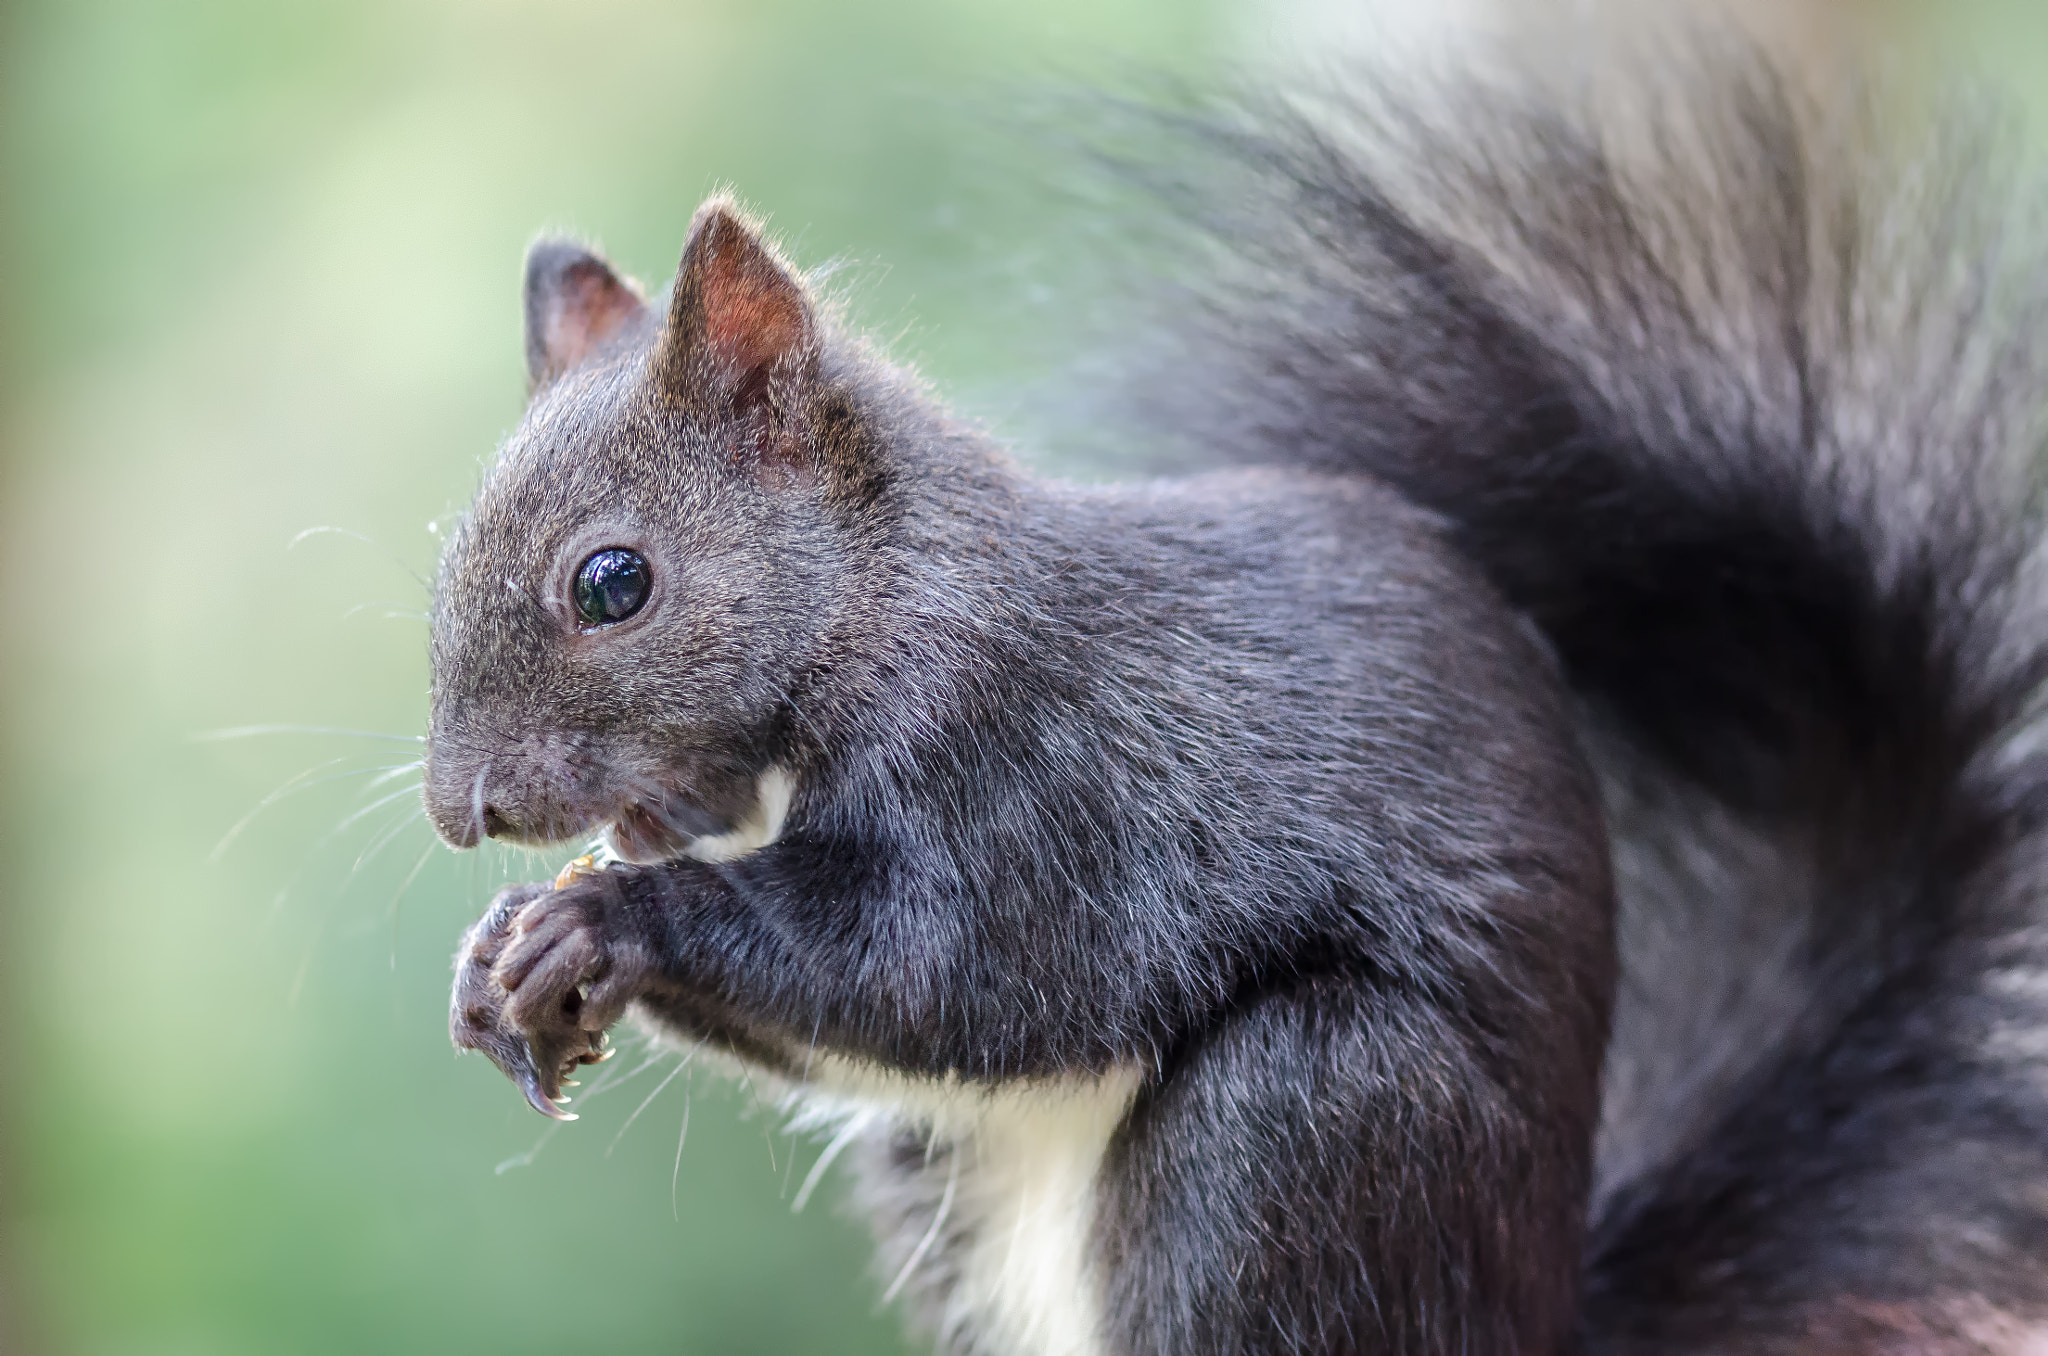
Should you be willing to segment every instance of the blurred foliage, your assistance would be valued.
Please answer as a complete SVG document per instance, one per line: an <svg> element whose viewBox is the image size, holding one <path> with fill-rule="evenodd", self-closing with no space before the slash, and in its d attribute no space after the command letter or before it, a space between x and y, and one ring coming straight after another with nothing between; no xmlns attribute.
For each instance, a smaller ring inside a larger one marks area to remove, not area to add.
<svg viewBox="0 0 2048 1356"><path fill-rule="evenodd" d="M854 6L825 0L325 0L45 0L8 11L4 54L4 494L0 523L7 601L4 981L18 1067L7 1097L0 1345L98 1356L447 1351L883 1352L903 1345L832 1186L800 1220L787 1207L816 1154L719 1077L659 1062L582 1103L583 1120L550 1136L492 1068L453 1057L443 1031L448 952L497 883L551 873L554 860L435 848L406 779L424 713L424 602L440 524L459 508L523 399L516 283L523 246L543 226L585 231L646 280L665 279L696 200L726 182L767 211L806 264L833 258L857 312L997 427L1029 422L999 394L1036 372L1066 326L1078 230L1031 140L1003 130L1039 97L1106 73L1203 72L1245 43L1246 19L1188 0L899 0ZM2033 6L1972 6L1996 67L2037 77L2048 31ZM294 724L365 732L198 740L202 731ZM255 808L223 853L208 850Z"/></svg>

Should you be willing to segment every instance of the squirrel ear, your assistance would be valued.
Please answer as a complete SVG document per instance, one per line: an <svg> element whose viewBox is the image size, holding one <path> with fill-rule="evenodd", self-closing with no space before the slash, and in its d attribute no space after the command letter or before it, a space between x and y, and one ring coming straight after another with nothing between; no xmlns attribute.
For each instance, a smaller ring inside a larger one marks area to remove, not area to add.
<svg viewBox="0 0 2048 1356"><path fill-rule="evenodd" d="M744 414L769 402L771 381L779 372L802 373L816 357L816 328L811 306L801 284L727 198L719 197L706 202L697 212L681 259L666 332L656 347L655 375L662 388L680 404Z"/></svg>
<svg viewBox="0 0 2048 1356"><path fill-rule="evenodd" d="M581 246L561 240L544 239L531 246L526 259L525 299L526 349L530 387L535 390L577 365L647 310L636 283L617 274L601 257Z"/></svg>

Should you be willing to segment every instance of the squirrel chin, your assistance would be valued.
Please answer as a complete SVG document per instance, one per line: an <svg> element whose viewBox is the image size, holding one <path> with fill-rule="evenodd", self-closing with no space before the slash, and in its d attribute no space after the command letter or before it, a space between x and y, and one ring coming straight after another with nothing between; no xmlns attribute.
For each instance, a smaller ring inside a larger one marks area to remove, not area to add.
<svg viewBox="0 0 2048 1356"><path fill-rule="evenodd" d="M638 865L650 865L677 859L685 854L690 844L696 840L680 834L663 822L657 813L639 804L633 804L625 808L615 820L604 828L600 839L609 855L617 860Z"/></svg>
<svg viewBox="0 0 2048 1356"><path fill-rule="evenodd" d="M772 765L757 777L754 807L725 832L690 836L679 833L657 813L637 804L628 806L603 832L600 841L606 853L617 860L639 865L651 865L684 858L710 863L731 862L773 844L780 837L795 791L795 778L784 768Z"/></svg>

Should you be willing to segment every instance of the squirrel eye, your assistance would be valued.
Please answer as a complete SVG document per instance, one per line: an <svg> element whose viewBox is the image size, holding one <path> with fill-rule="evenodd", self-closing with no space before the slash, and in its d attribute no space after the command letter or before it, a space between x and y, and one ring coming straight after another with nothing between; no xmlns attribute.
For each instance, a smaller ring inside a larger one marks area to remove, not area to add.
<svg viewBox="0 0 2048 1356"><path fill-rule="evenodd" d="M579 568L574 583L574 601L579 618L586 626L597 627L622 621L636 613L644 604L650 591L651 571L647 562L639 553L624 548L612 548L593 553Z"/></svg>

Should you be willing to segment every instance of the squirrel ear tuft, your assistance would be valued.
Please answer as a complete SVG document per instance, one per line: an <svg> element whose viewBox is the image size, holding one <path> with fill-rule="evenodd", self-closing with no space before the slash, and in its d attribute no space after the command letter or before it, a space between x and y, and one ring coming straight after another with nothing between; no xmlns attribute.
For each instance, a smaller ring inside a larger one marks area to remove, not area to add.
<svg viewBox="0 0 2048 1356"><path fill-rule="evenodd" d="M600 256L575 243L545 238L532 245L526 259L525 299L526 349L530 387L535 390L582 362L646 310L638 285L616 273Z"/></svg>
<svg viewBox="0 0 2048 1356"><path fill-rule="evenodd" d="M695 216L678 273L667 328L655 351L655 375L661 387L681 405L745 414L768 403L772 379L779 373L802 374L815 358L817 341L813 311L802 285L728 199L719 196L705 203Z"/></svg>

